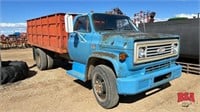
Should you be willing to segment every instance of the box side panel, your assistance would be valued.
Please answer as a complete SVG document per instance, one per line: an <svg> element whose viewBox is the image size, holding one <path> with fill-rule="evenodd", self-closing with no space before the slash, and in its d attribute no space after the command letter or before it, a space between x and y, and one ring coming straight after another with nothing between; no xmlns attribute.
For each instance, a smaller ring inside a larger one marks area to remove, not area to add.
<svg viewBox="0 0 200 112"><path fill-rule="evenodd" d="M55 15L45 16L43 17L30 20L27 21L27 29L28 39L28 43L34 46L40 47L54 52L61 53L59 54L67 53L67 42L68 34L65 30L65 26L64 19L65 14L53 14Z"/></svg>

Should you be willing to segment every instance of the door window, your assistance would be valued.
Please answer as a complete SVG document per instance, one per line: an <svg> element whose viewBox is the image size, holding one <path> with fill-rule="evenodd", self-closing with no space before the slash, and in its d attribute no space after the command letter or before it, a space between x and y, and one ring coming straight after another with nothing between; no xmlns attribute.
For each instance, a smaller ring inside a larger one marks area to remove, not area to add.
<svg viewBox="0 0 200 112"><path fill-rule="evenodd" d="M79 17L76 22L75 24L74 31L77 31L85 33L90 32L91 32L91 29L89 20L88 16L81 16L83 17Z"/></svg>

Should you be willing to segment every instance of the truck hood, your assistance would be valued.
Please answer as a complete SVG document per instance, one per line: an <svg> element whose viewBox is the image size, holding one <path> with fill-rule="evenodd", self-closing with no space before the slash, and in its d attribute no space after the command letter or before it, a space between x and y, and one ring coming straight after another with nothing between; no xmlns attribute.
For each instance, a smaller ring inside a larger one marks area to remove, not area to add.
<svg viewBox="0 0 200 112"><path fill-rule="evenodd" d="M124 32L120 33L118 32L114 32L110 33L111 32L107 33L102 33L103 39L104 40L106 40L110 38L116 38L120 37L125 39L129 39L132 38L134 40L153 40L158 39L173 38L177 38L180 36L176 35L169 34L155 33L144 33L138 32L140 33L130 32L132 33L128 32L130 33Z"/></svg>
<svg viewBox="0 0 200 112"><path fill-rule="evenodd" d="M111 32L107 33L103 32L102 34L101 32L102 38L102 40L100 45L102 48L117 49L133 49L133 43L134 41L151 40L168 39L179 38L179 36L178 35L166 34L156 33L158 34L154 33L144 33L138 32L140 33L130 32L132 33L128 32L129 33L125 32Z"/></svg>

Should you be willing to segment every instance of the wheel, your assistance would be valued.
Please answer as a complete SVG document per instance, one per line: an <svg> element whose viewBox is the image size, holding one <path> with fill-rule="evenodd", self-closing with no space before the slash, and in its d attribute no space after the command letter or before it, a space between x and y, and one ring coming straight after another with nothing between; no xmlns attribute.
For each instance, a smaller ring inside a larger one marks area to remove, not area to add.
<svg viewBox="0 0 200 112"><path fill-rule="evenodd" d="M92 80L92 84L93 92L96 98L96 99L101 106L108 109L109 108L111 108L117 105L119 101L119 96L117 92L116 83L116 78L114 73L111 68L108 67L104 65L99 65L95 67L91 74Z"/></svg>
<svg viewBox="0 0 200 112"><path fill-rule="evenodd" d="M42 50L38 48L35 50L35 52L36 64L39 69L42 70L46 70L47 68L47 57L46 53Z"/></svg>
<svg viewBox="0 0 200 112"><path fill-rule="evenodd" d="M21 76L23 78L19 78L22 79L26 77L27 77L29 70L27 63L22 61L11 61L9 64L9 65L18 67L19 69L19 71L20 69L22 73Z"/></svg>
<svg viewBox="0 0 200 112"><path fill-rule="evenodd" d="M15 82L19 80L21 80L27 77L28 76L28 72L29 70L27 65L26 62L20 61L2 61L1 74L0 73L1 77L0 84L3 84Z"/></svg>
<svg viewBox="0 0 200 112"><path fill-rule="evenodd" d="M53 56L51 52L47 53L47 69L49 69L53 68L54 62Z"/></svg>
<svg viewBox="0 0 200 112"><path fill-rule="evenodd" d="M14 82L16 79L16 74L18 74L18 73L15 66L5 66L7 67L2 67L1 70L1 78L0 82L1 84L5 84L10 82Z"/></svg>

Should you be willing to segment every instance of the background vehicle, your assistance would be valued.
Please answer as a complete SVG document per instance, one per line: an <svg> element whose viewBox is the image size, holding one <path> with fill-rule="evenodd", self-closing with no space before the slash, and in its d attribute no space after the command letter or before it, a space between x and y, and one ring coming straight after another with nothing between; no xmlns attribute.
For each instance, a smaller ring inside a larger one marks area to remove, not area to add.
<svg viewBox="0 0 200 112"><path fill-rule="evenodd" d="M27 21L27 29L28 41L33 47L33 52L34 58L39 69L43 70L52 68L53 66L54 58L59 56L68 60L72 61L72 69L67 71L67 74L83 81L91 80L94 94L99 104L105 108L111 108L117 105L119 98L119 94L128 95L136 94L168 82L180 76L181 74L181 66L176 64L175 61L179 54L179 35L155 34L149 34L140 32L133 24L129 17L121 15L104 14L100 13L80 14L72 14L59 13L32 19Z"/></svg>

